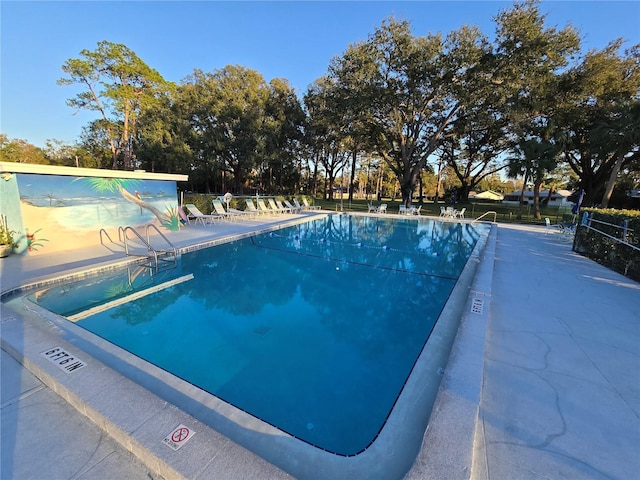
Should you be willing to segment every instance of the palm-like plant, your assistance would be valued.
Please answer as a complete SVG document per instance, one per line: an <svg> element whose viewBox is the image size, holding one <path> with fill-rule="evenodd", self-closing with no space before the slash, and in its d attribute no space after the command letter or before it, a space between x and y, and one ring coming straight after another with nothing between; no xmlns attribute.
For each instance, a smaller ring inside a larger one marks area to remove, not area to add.
<svg viewBox="0 0 640 480"><path fill-rule="evenodd" d="M7 256L11 250L15 247L14 233L16 233L8 228L7 219L5 215L0 215L0 247L2 247L0 250L0 256Z"/></svg>
<svg viewBox="0 0 640 480"><path fill-rule="evenodd" d="M133 203L153 213L163 226L171 230L180 228L177 216L174 222L171 213L167 215L137 196L128 192L125 187L134 186L141 182L138 180L130 179L108 178L81 178L77 180L87 181L93 189L99 192L117 192L128 201ZM178 226L177 228L171 228L174 224Z"/></svg>

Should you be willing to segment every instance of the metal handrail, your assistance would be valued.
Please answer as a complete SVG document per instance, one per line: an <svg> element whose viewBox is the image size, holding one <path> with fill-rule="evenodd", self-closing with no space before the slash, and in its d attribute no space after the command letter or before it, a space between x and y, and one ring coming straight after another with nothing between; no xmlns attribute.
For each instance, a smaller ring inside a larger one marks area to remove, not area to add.
<svg viewBox="0 0 640 480"><path fill-rule="evenodd" d="M103 234L106 235L106 236L110 242L115 244L116 242L113 241L107 231L103 228L101 228L99 232L100 239L101 245L104 245L103 236Z"/></svg>
<svg viewBox="0 0 640 480"><path fill-rule="evenodd" d="M146 239L142 237L140 233L131 226L121 227L123 226L118 227L118 239L119 245L123 247L126 255L136 255L129 252L129 240L127 234L128 231L133 232L136 237L146 246L149 253L147 256L153 258L156 270L158 269L159 263L158 253L169 254L173 256L174 266L177 262L177 249L159 229L153 224L146 225ZM152 246L149 231L151 229L155 230L169 246L171 250L164 250L156 249ZM99 232L101 245L105 245L103 235L113 244L118 244L118 243L113 241L106 229L101 228Z"/></svg>
<svg viewBox="0 0 640 480"><path fill-rule="evenodd" d="M149 232L150 227L151 228L156 231L157 235L158 233L170 247L174 257L175 259L177 256L177 249L157 227L155 224L148 224L146 227L146 233L147 243L150 247L151 243Z"/></svg>
<svg viewBox="0 0 640 480"><path fill-rule="evenodd" d="M119 233L119 238L122 234L122 238L124 242L125 252L126 256L130 255L129 251L128 242L127 231L130 231L134 233L142 243L146 245L148 252L152 252L156 269L158 268L158 258L157 251L131 226L125 227L119 227L118 231Z"/></svg>
<svg viewBox="0 0 640 480"><path fill-rule="evenodd" d="M627 241L627 236L628 232L633 232L633 229L629 229L627 226L628 221L624 222L623 226L613 224L594 219L585 211L582 220L581 225L589 230L592 230L616 242L629 247L637 251L640 251L640 248L632 244ZM596 228L591 225L593 222L606 225L617 228L618 230L622 230L622 239L616 237L600 230Z"/></svg>
<svg viewBox="0 0 640 480"><path fill-rule="evenodd" d="M493 211L487 211L479 217L475 219L470 223L473 224L481 219L487 215L492 214L494 215L493 223L496 223L497 216L497 212Z"/></svg>

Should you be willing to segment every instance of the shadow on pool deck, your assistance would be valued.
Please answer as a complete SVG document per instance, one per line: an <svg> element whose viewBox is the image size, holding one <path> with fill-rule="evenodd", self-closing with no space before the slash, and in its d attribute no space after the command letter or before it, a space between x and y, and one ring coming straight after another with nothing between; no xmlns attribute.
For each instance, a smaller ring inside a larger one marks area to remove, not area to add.
<svg viewBox="0 0 640 480"><path fill-rule="evenodd" d="M500 226L489 243L470 294L471 309L464 318L450 357L423 444L408 479L529 479L640 478L640 285L574 253L565 238L534 227ZM28 358L45 347L24 344L44 342L36 328L24 324L17 329L11 311L3 308L0 326L2 341L2 478L35 478L44 471L49 478L147 478L162 472L167 479L180 477L158 467L155 453L160 451L180 467L180 454L162 445L143 448L149 441L143 424L135 439L124 438L99 418L87 419L95 414L75 396L74 389L49 383L51 375L39 365L41 358ZM183 466L183 478L291 478L285 473L229 440L215 452L197 433L189 443L204 461L198 466ZM14 256L0 260L1 288L2 293L27 282L123 258L100 247L62 254L27 257ZM207 241L215 230L239 234L258 225L241 222L217 227L189 227L170 239L180 246ZM112 407L121 418L131 409L149 419L154 409L168 411L168 430L181 422L177 409L147 397L145 407L129 405L125 394L122 405ZM75 386L86 392L100 386ZM133 451L146 465L126 451ZM68 404L80 409L82 416Z"/></svg>

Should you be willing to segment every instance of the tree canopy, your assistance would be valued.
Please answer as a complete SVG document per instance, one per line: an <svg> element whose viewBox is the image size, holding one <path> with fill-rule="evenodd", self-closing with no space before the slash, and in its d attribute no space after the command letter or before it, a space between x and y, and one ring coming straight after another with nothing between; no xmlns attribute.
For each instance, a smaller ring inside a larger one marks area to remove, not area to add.
<svg viewBox="0 0 640 480"><path fill-rule="evenodd" d="M350 197L356 192L392 196L399 191L405 205L412 202L417 189L437 198L454 188L462 201L472 189L482 188L502 172L522 178L534 187L536 208L541 187L557 188L563 183L586 191L584 205L608 204L615 185L636 188L640 148L640 45L624 48L623 40L614 40L604 49L580 53L580 34L573 26L549 26L537 0L523 0L496 14L493 40L469 24L446 34L415 35L408 21L389 17L365 39L355 43L331 60L326 73L298 94L284 78L267 82L259 72L243 66L230 65L208 72L197 69L177 85L166 81L126 46L105 41L64 63L61 84L81 86L81 91L67 101L72 108L94 110L99 116L84 128L79 145L67 150L51 141L42 161L127 169L139 168L189 174L193 190L214 191L289 193L304 191L330 198L347 183ZM5 139L2 158L28 158L29 150ZM578 177L571 185L569 176Z"/></svg>
<svg viewBox="0 0 640 480"><path fill-rule="evenodd" d="M57 81L61 85L80 85L85 89L67 102L70 107L77 109L86 109L99 112L101 118L94 125L105 132L111 150L113 163L112 168L134 169L136 165L133 147L138 118L142 112L155 106L158 94L166 88L167 84L159 73L150 67L125 45L104 41L100 41L95 51L84 50L80 52L81 58L69 59L61 67L66 76Z"/></svg>

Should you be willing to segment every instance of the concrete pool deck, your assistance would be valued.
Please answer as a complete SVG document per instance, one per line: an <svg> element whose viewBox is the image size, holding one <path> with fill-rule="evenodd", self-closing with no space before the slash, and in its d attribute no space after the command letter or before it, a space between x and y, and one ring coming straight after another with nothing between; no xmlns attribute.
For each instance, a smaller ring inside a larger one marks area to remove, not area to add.
<svg viewBox="0 0 640 480"><path fill-rule="evenodd" d="M466 385L465 345L457 342L446 370L423 447L406 479L450 479L640 478L640 285L574 253L564 237L554 234L545 235L543 228L500 225L494 243L495 259L483 274L490 284L473 290L484 295L485 329L474 331L473 315L463 327L482 346L473 353L485 362L470 377L481 375L477 387ZM49 341L28 325L17 328L15 317L2 309L2 467L1 478L36 478L38 472L47 472L47 478L146 478L157 476L158 469L147 466L128 452L143 453L104 425L89 419L93 412L78 411L75 387L86 394L97 386L66 385L57 390L45 360L25 354L43 350L23 343ZM204 425L195 424L196 435L187 447L199 450L204 465L180 473L185 478L290 478L287 474L228 440L224 448L212 452L204 441ZM12 256L0 262L3 292L29 282L123 257L98 247L62 254L27 257ZM179 240L170 238L178 246L201 242L228 229L241 231L257 227L264 220L184 229ZM452 425L451 409L463 401L476 420L471 424ZM169 410L168 431L180 422L178 412L149 398L146 407ZM145 409L127 404L128 391L118 414L150 415ZM184 449L174 453L163 444L157 448L179 464ZM480 404L472 402L475 389L481 391ZM135 441L142 442L146 434L142 427Z"/></svg>

